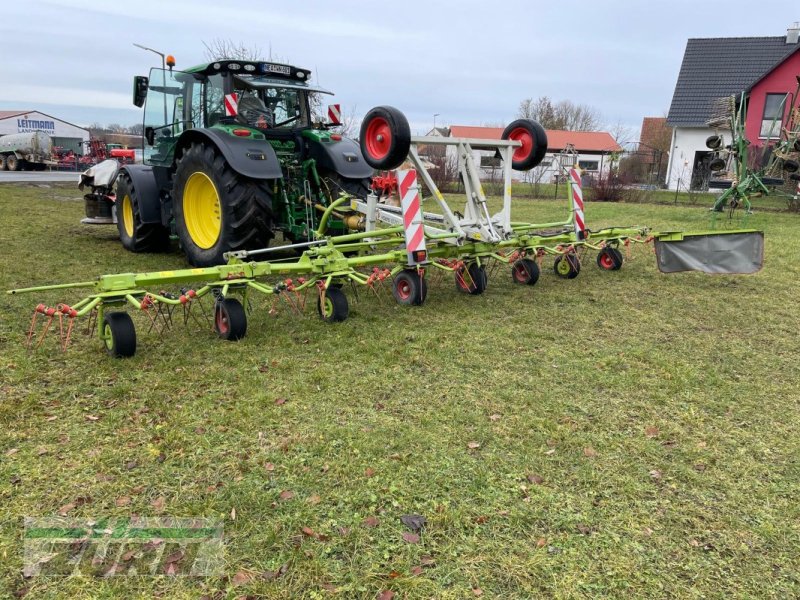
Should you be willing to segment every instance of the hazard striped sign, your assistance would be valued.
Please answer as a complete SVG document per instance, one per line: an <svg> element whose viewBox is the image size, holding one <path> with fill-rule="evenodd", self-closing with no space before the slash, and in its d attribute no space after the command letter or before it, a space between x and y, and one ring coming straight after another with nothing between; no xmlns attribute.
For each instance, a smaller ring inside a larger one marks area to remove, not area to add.
<svg viewBox="0 0 800 600"><path fill-rule="evenodd" d="M238 93L232 93L224 95L225 116L236 116L238 113Z"/></svg>
<svg viewBox="0 0 800 600"><path fill-rule="evenodd" d="M585 225L584 206L580 173L578 169L572 168L569 172L574 218L574 225L576 234L579 239L585 239Z"/></svg>
<svg viewBox="0 0 800 600"><path fill-rule="evenodd" d="M341 109L340 104L332 104L328 106L328 118L330 123L336 125L341 125Z"/></svg>
<svg viewBox="0 0 800 600"><path fill-rule="evenodd" d="M400 195L404 228L405 242L409 265L415 265L427 261L427 257L422 210L417 179L417 173L415 169L399 170L397 174L399 195Z"/></svg>

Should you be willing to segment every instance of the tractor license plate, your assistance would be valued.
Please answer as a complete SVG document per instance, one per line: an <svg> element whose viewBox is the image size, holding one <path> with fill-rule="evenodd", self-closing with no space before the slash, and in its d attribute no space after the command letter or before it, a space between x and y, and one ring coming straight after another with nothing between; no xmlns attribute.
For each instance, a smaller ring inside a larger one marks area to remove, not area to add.
<svg viewBox="0 0 800 600"><path fill-rule="evenodd" d="M751 274L760 271L763 266L764 236L762 231L732 231L696 234L672 233L656 235L655 248L659 271L666 273L671 273L687 271L698 271L711 274Z"/></svg>

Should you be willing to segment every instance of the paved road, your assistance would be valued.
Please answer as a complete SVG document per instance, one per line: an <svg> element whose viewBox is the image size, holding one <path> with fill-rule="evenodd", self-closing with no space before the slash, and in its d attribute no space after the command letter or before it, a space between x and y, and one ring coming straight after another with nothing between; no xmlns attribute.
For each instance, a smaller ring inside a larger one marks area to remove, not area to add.
<svg viewBox="0 0 800 600"><path fill-rule="evenodd" d="M22 183L26 182L35 183L68 182L77 184L79 180L79 173L75 172L42 171L40 172L16 172L0 171L0 183Z"/></svg>

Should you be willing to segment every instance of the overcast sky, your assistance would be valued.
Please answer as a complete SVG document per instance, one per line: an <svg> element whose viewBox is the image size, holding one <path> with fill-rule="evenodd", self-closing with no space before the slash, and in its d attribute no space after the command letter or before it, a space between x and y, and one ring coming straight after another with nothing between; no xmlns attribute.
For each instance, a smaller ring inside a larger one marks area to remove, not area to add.
<svg viewBox="0 0 800 600"><path fill-rule="evenodd" d="M175 55L178 69L205 62L203 42L221 38L244 43L314 71L318 83L334 92L345 110L362 114L375 105L390 104L404 111L417 133L431 128L435 112L437 125L504 124L513 118L521 99L546 95L555 100L566 99L596 107L608 127L620 122L637 131L644 116L660 116L668 109L687 38L698 37L785 35L787 26L800 19L800 4L797 0L763 1L660 0L436 1L405 0L398 3L337 0L290 2L207 0L91 0L5 1L0 28L4 57L0 64L0 109L35 109L78 124L141 123L141 111L131 104L132 77L160 64L160 58L131 45L135 42Z"/></svg>

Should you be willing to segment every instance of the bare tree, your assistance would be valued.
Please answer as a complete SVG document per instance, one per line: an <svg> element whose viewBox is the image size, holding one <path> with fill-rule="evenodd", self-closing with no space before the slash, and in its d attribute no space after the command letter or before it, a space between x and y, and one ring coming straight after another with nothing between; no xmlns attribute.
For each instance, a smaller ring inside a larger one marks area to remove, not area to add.
<svg viewBox="0 0 800 600"><path fill-rule="evenodd" d="M621 145L627 142L635 142L638 138L637 132L633 128L623 124L621 121L617 121L617 123L613 125L607 125L606 129L618 144Z"/></svg>
<svg viewBox="0 0 800 600"><path fill-rule="evenodd" d="M212 61L223 59L230 59L248 61L253 61L264 60L261 48L256 46L249 47L241 42L235 42L229 39L215 38L210 42L202 41L205 48L205 55L207 60Z"/></svg>
<svg viewBox="0 0 800 600"><path fill-rule="evenodd" d="M518 110L517 117L532 119L538 122L546 129L580 131L592 131L598 129L600 122L599 112L594 108L584 104L576 104L569 100L563 100L554 103L548 96L541 96L536 99L528 98L521 101Z"/></svg>

